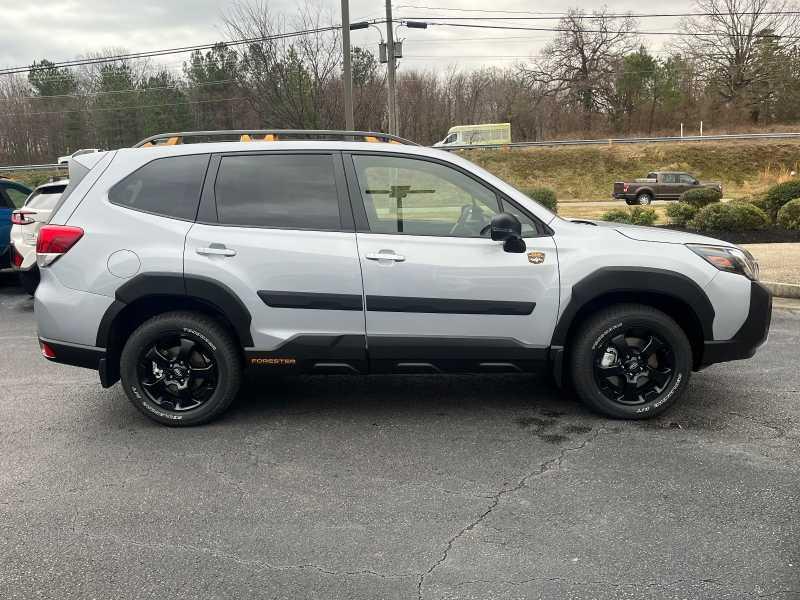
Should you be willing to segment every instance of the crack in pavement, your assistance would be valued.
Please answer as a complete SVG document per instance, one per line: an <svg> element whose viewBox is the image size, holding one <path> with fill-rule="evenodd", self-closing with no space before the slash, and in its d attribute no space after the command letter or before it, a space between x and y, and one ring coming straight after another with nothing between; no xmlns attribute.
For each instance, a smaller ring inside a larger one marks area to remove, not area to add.
<svg viewBox="0 0 800 600"><path fill-rule="evenodd" d="M558 467L568 454L579 451L598 438L605 430L601 428L587 438L579 446L563 447L557 456L544 462L535 470L525 475L512 487L506 487L495 493L489 506L479 516L449 539L447 544L441 556L427 571L420 573L418 577L417 592L418 600L423 600L423 586L426 578L447 560L449 553L457 540L480 524L499 504L502 497L518 491L527 485L530 480Z"/></svg>

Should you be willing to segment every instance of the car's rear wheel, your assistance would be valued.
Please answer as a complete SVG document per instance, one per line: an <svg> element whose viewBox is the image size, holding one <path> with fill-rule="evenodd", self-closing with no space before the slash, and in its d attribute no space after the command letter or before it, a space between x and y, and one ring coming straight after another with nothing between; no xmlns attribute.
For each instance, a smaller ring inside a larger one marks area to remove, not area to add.
<svg viewBox="0 0 800 600"><path fill-rule="evenodd" d="M689 341L681 327L665 313L649 306L634 304L621 304L604 309L582 324L573 339L570 364L575 390L582 401L595 410L609 416L627 419L642 419L660 415L684 394L690 378L692 363L692 351Z"/></svg>
<svg viewBox="0 0 800 600"><path fill-rule="evenodd" d="M20 284L26 293L33 297L40 282L40 273L38 267L35 266L26 271L20 271L19 276Z"/></svg>
<svg viewBox="0 0 800 600"><path fill-rule="evenodd" d="M120 371L122 383L128 397L137 409L155 421L169 426L186 426L202 424L216 418L229 407L239 389L242 368L240 356L233 339L218 322L204 315L190 312L171 312L151 318L134 331L125 345L120 360Z"/></svg>
<svg viewBox="0 0 800 600"><path fill-rule="evenodd" d="M637 204L642 205L650 205L653 199L651 194L647 192L643 192L638 194L636 200L637 200Z"/></svg>

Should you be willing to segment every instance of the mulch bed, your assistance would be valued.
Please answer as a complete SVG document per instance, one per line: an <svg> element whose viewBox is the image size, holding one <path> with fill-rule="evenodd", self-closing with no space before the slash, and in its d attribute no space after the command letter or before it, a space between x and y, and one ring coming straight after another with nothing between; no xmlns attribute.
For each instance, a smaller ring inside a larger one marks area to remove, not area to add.
<svg viewBox="0 0 800 600"><path fill-rule="evenodd" d="M786 243L800 243L800 231L788 230L778 227L772 226L763 230L731 231L704 231L702 232L673 225L663 225L658 227L673 230L699 234L736 244Z"/></svg>

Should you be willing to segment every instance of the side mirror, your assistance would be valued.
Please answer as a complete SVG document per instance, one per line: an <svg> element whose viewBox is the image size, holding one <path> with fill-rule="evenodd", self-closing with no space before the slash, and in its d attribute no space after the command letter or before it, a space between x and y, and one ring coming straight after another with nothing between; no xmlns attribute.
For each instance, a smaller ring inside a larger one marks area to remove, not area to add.
<svg viewBox="0 0 800 600"><path fill-rule="evenodd" d="M514 253L523 253L526 249L526 245L521 235L522 227L520 222L514 215L507 213L499 213L492 218L490 225L491 239L495 241L504 241L503 247L504 251Z"/></svg>

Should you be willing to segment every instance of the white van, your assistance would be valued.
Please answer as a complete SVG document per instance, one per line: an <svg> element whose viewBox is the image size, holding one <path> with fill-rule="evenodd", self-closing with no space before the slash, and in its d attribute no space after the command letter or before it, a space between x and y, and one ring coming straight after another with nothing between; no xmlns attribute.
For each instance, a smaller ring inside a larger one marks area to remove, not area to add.
<svg viewBox="0 0 800 600"><path fill-rule="evenodd" d="M511 127L510 123L498 123L494 124L466 125L457 126L450 128L446 137L441 141L433 145L436 147L456 146L465 145L494 145L511 143Z"/></svg>

